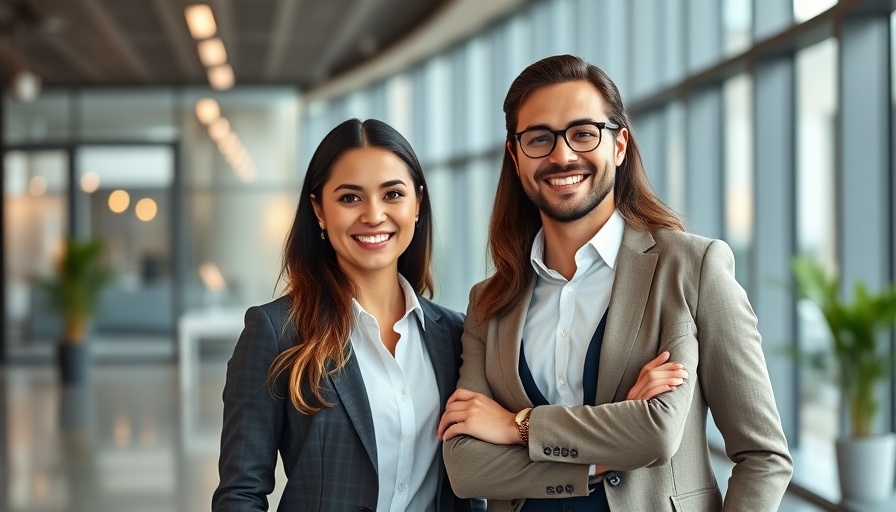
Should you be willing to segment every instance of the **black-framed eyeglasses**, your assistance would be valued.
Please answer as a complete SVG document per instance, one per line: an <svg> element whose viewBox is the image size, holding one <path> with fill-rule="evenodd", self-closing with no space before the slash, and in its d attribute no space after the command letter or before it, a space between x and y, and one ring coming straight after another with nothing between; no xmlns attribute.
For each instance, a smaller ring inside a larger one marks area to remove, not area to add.
<svg viewBox="0 0 896 512"><path fill-rule="evenodd" d="M554 149L559 135L563 138L570 149L579 153L594 151L600 144L603 128L614 130L619 129L619 125L612 122L583 122L574 124L560 130L551 130L547 128L533 128L514 134L515 139L519 142L520 148L527 157L534 158L542 158L552 153Z"/></svg>

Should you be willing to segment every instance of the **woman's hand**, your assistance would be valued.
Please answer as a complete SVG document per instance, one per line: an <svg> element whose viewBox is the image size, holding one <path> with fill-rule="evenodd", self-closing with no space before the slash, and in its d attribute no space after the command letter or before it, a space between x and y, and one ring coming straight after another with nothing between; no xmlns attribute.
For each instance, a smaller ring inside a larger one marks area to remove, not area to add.
<svg viewBox="0 0 896 512"><path fill-rule="evenodd" d="M516 413L508 411L489 397L466 389L458 389L452 394L447 403L445 412L440 421L438 428L438 437L442 440L447 440L460 435L468 435L493 444L502 445L520 444L519 433L514 420Z"/></svg>
<svg viewBox="0 0 896 512"><path fill-rule="evenodd" d="M648 400L660 394L671 390L682 384L690 376L681 364L667 362L670 356L669 352L664 351L654 359L645 364L640 373L637 381L627 395L627 400Z"/></svg>

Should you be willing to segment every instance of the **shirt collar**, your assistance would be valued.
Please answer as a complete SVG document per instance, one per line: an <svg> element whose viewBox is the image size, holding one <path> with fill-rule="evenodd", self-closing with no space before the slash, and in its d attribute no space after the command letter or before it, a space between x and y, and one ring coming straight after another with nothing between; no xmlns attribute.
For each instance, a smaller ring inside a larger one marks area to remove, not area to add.
<svg viewBox="0 0 896 512"><path fill-rule="evenodd" d="M616 209L605 224L588 243L594 247L603 260L610 268L615 269L616 261L622 244L625 222L621 215Z"/></svg>
<svg viewBox="0 0 896 512"><path fill-rule="evenodd" d="M424 315L416 292L407 280L399 273L398 278L399 284L403 292L405 299L405 312L401 319L407 318L413 312L418 318L422 330L425 331L425 324ZM361 317L362 315L371 316L360 304L355 298L352 298L352 308L356 317Z"/></svg>
<svg viewBox="0 0 896 512"><path fill-rule="evenodd" d="M622 243L625 221L616 209L604 225L579 251L592 247L600 257L611 269L615 269L616 260ZM537 273L543 276L555 273L547 267L544 261L544 248L545 244L543 227L536 234L530 254L530 260Z"/></svg>

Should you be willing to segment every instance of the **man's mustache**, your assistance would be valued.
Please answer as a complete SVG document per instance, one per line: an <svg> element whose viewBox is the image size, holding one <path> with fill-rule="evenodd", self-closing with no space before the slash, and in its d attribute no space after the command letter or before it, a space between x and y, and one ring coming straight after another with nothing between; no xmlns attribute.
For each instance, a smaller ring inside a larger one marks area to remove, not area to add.
<svg viewBox="0 0 896 512"><path fill-rule="evenodd" d="M551 175L563 173L573 173L577 171L587 174L596 174L596 168L589 162L573 162L573 163L562 165L555 163L548 164L540 168L536 171L535 178L537 180L542 180Z"/></svg>

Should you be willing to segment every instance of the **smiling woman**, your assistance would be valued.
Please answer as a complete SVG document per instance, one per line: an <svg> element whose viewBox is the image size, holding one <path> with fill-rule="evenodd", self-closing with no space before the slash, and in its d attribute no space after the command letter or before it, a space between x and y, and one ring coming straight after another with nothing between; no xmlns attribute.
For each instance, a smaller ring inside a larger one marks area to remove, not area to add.
<svg viewBox="0 0 896 512"><path fill-rule="evenodd" d="M390 151L375 147L363 147L346 152L333 167L329 180L322 188L321 197L311 196L320 229L327 232L341 268L355 282L368 281L385 272L394 274L396 261L411 243L420 207L422 188L415 185L407 166L399 157ZM395 277L386 275L387 280Z"/></svg>
<svg viewBox="0 0 896 512"><path fill-rule="evenodd" d="M352 119L337 126L323 139L311 159L284 252L285 296L271 303L248 309L245 327L229 363L224 394L224 420L219 467L221 482L213 497L213 510L265 510L279 451L289 476L279 508L310 510L470 510L470 501L456 499L446 478L435 428L458 378L463 317L420 296L433 291L430 267L432 216L424 175L414 151L401 134L381 121Z"/></svg>

